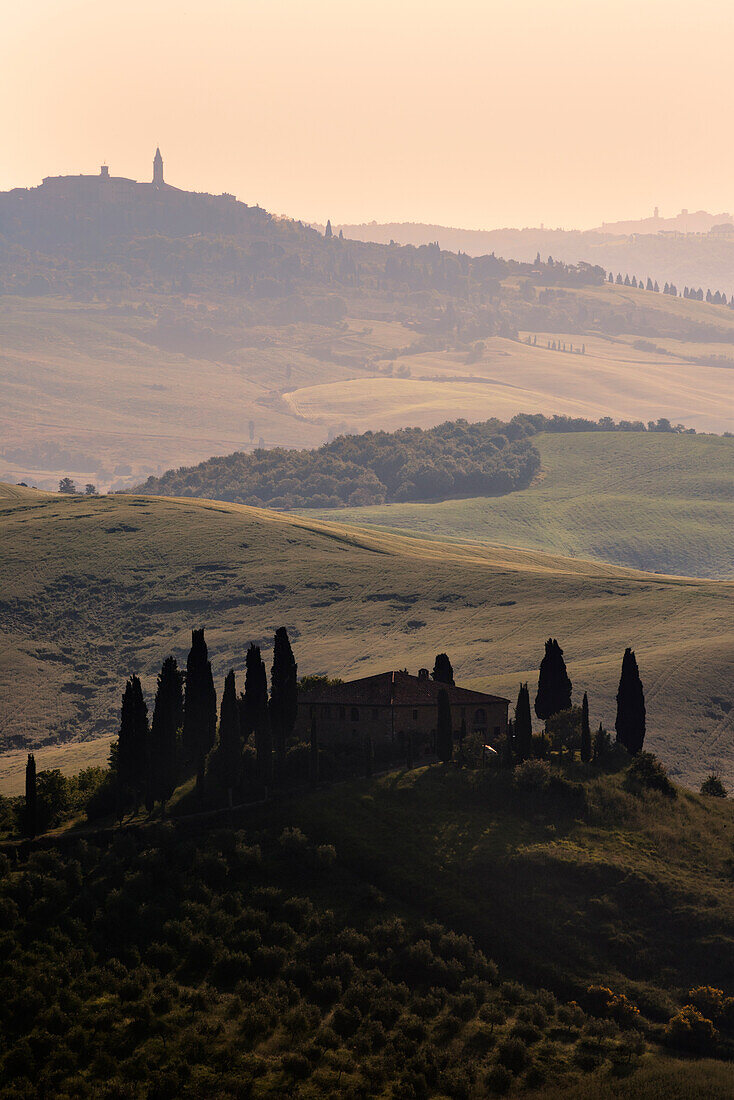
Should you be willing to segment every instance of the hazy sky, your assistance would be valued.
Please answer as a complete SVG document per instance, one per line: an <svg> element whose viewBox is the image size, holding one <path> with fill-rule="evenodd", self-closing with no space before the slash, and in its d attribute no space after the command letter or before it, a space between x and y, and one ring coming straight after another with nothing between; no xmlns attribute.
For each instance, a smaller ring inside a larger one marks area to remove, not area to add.
<svg viewBox="0 0 734 1100"><path fill-rule="evenodd" d="M650 213L656 203L667 216L681 209L734 210L734 142L730 133L734 8L729 0L354 0L0 0L0 189L37 184L44 175L94 171L106 159L113 173L148 179L155 145L161 144L167 181L188 189L234 192L242 200L309 221L416 220L471 227L512 225L585 226Z"/></svg>

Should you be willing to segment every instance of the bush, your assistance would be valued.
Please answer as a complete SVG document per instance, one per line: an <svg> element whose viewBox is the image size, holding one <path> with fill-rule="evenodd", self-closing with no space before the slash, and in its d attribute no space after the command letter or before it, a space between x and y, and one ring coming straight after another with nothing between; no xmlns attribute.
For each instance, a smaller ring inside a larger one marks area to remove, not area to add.
<svg viewBox="0 0 734 1100"><path fill-rule="evenodd" d="M710 1054L714 1052L717 1044L718 1034L711 1020L706 1018L692 1005L685 1005L676 1015L671 1018L664 1031L665 1043L674 1050L684 1051L699 1054Z"/></svg>
<svg viewBox="0 0 734 1100"><path fill-rule="evenodd" d="M507 1068L502 1065L496 1065L489 1070L485 1077L485 1086L490 1093L497 1095L505 1095L511 1088L513 1079L512 1075Z"/></svg>
<svg viewBox="0 0 734 1100"><path fill-rule="evenodd" d="M652 753L646 752L641 752L634 759L628 770L625 780L625 787L633 793L638 794L646 790L658 791L666 797L674 800L677 796L676 789L669 779L664 767Z"/></svg>
<svg viewBox="0 0 734 1100"><path fill-rule="evenodd" d="M548 786L552 773L550 765L545 759L528 759L516 768L514 774L514 784L521 789L531 791L544 791Z"/></svg>
<svg viewBox="0 0 734 1100"><path fill-rule="evenodd" d="M499 1063L514 1074L519 1074L531 1060L525 1043L521 1040L517 1038L507 1038L500 1045L498 1049L498 1059Z"/></svg>
<svg viewBox="0 0 734 1100"><path fill-rule="evenodd" d="M700 793L712 797L723 798L727 798L727 792L725 787L719 776L715 774L711 774L701 783Z"/></svg>

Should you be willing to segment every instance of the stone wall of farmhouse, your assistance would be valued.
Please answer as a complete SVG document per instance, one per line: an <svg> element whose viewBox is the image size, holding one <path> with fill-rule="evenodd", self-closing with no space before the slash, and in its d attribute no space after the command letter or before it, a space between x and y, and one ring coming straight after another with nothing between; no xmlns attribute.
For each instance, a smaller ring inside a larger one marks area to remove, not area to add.
<svg viewBox="0 0 734 1100"><path fill-rule="evenodd" d="M394 741L399 744L405 735L412 734L414 747L423 744L430 748L434 748L437 716L437 707L432 705L377 707L363 705L356 707L345 705L299 702L296 735L303 739L309 739L312 719L316 721L319 740L323 743L340 743L359 742L368 737L375 743ZM466 722L467 733L481 732L491 743L506 732L507 708L503 703L483 704L452 704L452 723L456 738L463 718Z"/></svg>

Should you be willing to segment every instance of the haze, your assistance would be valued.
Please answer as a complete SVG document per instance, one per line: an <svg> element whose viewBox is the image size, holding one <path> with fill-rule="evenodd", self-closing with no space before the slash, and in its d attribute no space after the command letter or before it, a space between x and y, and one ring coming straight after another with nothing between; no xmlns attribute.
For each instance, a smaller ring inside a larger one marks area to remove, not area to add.
<svg viewBox="0 0 734 1100"><path fill-rule="evenodd" d="M170 182L187 189L234 192L243 200L294 216L318 221L419 220L472 227L539 224L585 227L615 218L636 217L658 205L667 214L685 207L724 210L731 208L734 148L722 129L729 100L734 8L723 0L695 6L687 0L558 0L454 0L450 2L301 0L198 0L183 7L172 0L105 0L37 0L31 5L4 5L0 68L0 127L4 136L0 189L37 184L44 175L93 171L106 159L115 173L148 179L152 149L161 144Z"/></svg>

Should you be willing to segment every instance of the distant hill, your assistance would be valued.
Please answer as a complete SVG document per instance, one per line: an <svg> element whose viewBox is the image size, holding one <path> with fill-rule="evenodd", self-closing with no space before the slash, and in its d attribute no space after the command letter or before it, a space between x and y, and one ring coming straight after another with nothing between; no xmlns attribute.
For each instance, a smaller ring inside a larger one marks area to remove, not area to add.
<svg viewBox="0 0 734 1100"><path fill-rule="evenodd" d="M549 255L566 263L588 262L610 271L656 280L661 284L673 282L682 290L685 285L724 292L729 296L734 293L734 227L730 214L718 216L692 214L670 219L652 218L634 222L607 223L598 229L586 231L540 228L472 230L420 223L382 223L344 224L336 227L347 239L418 246L437 241L442 249L464 252L471 256L494 253L523 262L532 262L539 252L544 261Z"/></svg>
<svg viewBox="0 0 734 1100"><path fill-rule="evenodd" d="M3 487L0 503L0 631L0 743L5 750L1 769L6 789L22 785L23 750L36 744L39 767L61 766L68 770L104 760L117 725L125 677L137 670L150 694L163 658L171 652L185 660L193 626L205 626L218 692L230 667L242 675L246 648L251 639L269 648L276 627L288 624L301 674L327 672L344 678L394 667L425 668L439 651L449 652L459 682L514 699L520 680L535 682L545 639L552 633L563 645L577 699L588 689L593 721L611 724L624 647L635 646L647 697L649 744L684 782L697 785L708 771L719 770L730 787L734 779L730 667L734 635L734 585L728 582L674 579L554 554L432 539L415 539L211 501L125 496L85 499Z"/></svg>

